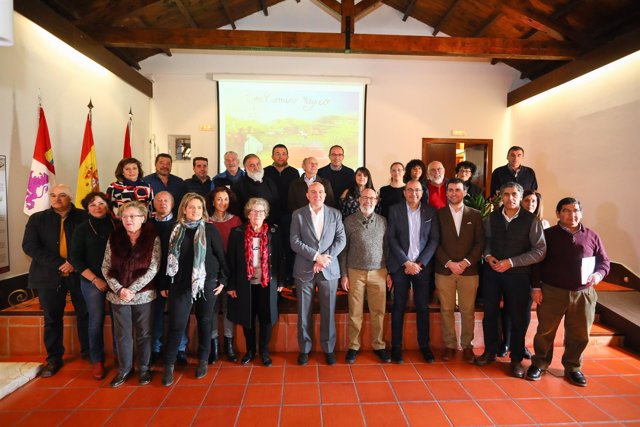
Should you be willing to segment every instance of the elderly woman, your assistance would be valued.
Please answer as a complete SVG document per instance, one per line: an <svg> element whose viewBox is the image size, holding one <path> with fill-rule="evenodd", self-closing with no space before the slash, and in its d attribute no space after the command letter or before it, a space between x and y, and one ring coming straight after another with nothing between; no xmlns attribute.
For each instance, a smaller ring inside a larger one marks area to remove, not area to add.
<svg viewBox="0 0 640 427"><path fill-rule="evenodd" d="M123 204L118 210L123 225L117 227L110 236L102 265L102 271L109 287L107 299L112 305L118 354L119 372L110 383L111 387L119 387L133 374L133 329L135 329L136 347L139 369L139 381L141 385L148 384L151 380L150 360L153 323L153 312L152 303L156 297L154 280L160 263L161 247L154 225L148 222L148 209L145 203L134 201Z"/></svg>
<svg viewBox="0 0 640 427"><path fill-rule="evenodd" d="M404 165L399 162L393 162L390 167L390 184L380 188L380 213L386 218L388 215L389 208L394 204L405 201L403 191L405 186L402 179L404 174Z"/></svg>
<svg viewBox="0 0 640 427"><path fill-rule="evenodd" d="M213 224L221 235L224 250L226 255L229 237L232 229L242 224L242 220L239 217L228 212L230 204L235 202L235 194L228 188L224 186L216 187L207 197L207 209L210 213L209 222ZM234 323L227 318L228 294L223 292L216 300L212 322L211 349L209 357L209 364L215 363L219 358L219 347L218 314L222 308L224 323L224 350L228 360L232 362L237 362L237 356L233 345L234 329Z"/></svg>
<svg viewBox="0 0 640 427"><path fill-rule="evenodd" d="M138 201L146 204L147 208L151 210L151 203L154 197L152 189L150 185L142 180L144 175L140 161L134 158L125 158L120 161L117 166L115 172L116 181L111 183L107 189L106 193L113 203L114 214L117 214L119 207L125 203L131 201Z"/></svg>
<svg viewBox="0 0 640 427"><path fill-rule="evenodd" d="M343 219L356 212L359 211L359 203L360 193L365 189L375 189L371 177L370 171L365 167L360 167L355 170L354 181L351 186L342 193L339 200L339 206L342 213Z"/></svg>
<svg viewBox="0 0 640 427"><path fill-rule="evenodd" d="M543 209L542 198L541 194L533 190L529 189L524 191L522 200L521 205L524 209L534 214L541 222L544 230L550 227L550 223L545 219L543 217Z"/></svg>
<svg viewBox="0 0 640 427"><path fill-rule="evenodd" d="M217 295L221 292L227 281L227 269L221 237L215 227L207 222L208 216L205 206L205 200L200 194L188 193L182 199L178 211L177 221L170 235L167 265L167 274L170 278L168 297L169 326L162 383L166 386L173 384L173 373L178 351L179 343L188 321L192 306L195 306L198 336L198 363L195 375L196 379L204 378L208 371L208 358L210 353L212 317Z"/></svg>
<svg viewBox="0 0 640 427"><path fill-rule="evenodd" d="M228 317L232 322L242 324L246 343L246 353L240 361L244 366L256 357L256 317L260 325L258 348L264 366L271 366L272 362L268 349L273 326L278 318L277 301L279 292L283 289L284 275L284 259L282 251L279 231L276 226L270 226L264 221L269 214L269 204L264 198L250 198L244 208L248 223L232 230L229 240L228 259L230 274L228 293L230 297Z"/></svg>
<svg viewBox="0 0 640 427"><path fill-rule="evenodd" d="M104 363L105 359L104 346L104 338L105 298L108 287L101 269L109 236L116 229L116 224L111 215L111 204L109 199L103 192L90 192L81 202L82 206L89 214L89 219L77 227L71 243L70 261L76 271L80 273L81 291L87 306L90 357L93 368L92 374L95 380L102 380L105 375Z"/></svg>
<svg viewBox="0 0 640 427"><path fill-rule="evenodd" d="M472 182L477 170L477 166L473 162L467 161L461 161L456 165L455 169L456 177L462 179L464 182L464 188L466 189L468 196L475 197L482 194L482 189L478 186Z"/></svg>

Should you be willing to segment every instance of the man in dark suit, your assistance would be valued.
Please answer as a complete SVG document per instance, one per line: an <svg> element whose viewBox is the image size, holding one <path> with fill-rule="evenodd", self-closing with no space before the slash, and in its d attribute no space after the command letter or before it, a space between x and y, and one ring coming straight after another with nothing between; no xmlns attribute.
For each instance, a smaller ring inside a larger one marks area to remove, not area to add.
<svg viewBox="0 0 640 427"><path fill-rule="evenodd" d="M338 256L345 246L346 239L340 211L324 205L326 195L324 187L321 183L315 182L309 185L307 192L308 205L293 212L290 234L291 249L296 253L293 271L297 291L298 307L298 337L299 349L298 364L304 365L308 364L308 355L312 347L313 334L312 305L315 287L318 286L320 309L320 340L327 364L332 365L336 363L334 351L336 338L335 317L335 306L336 294L340 272Z"/></svg>
<svg viewBox="0 0 640 427"><path fill-rule="evenodd" d="M473 363L475 357L472 349L475 319L475 301L479 280L478 272L479 262L484 248L485 240L481 214L477 210L464 206L463 200L466 195L465 184L462 179L454 178L447 182L447 205L437 213L440 230L440 242L436 251L435 270L435 282L440 302L442 334L445 346L443 360L448 361L454 358L459 344L456 335L454 314L456 305L456 295L461 317L460 344L463 350L463 357L466 362Z"/></svg>
<svg viewBox="0 0 640 427"><path fill-rule="evenodd" d="M426 362L431 363L435 360L430 348L428 295L431 285L432 259L435 253L439 239L438 221L436 211L433 207L421 204L423 189L419 181L409 181L404 190L405 203L398 203L390 208L388 221L389 257L387 264L392 279L394 300L392 310L392 362L403 363L402 346L404 316L409 290L412 286L416 313L417 337L420 350Z"/></svg>

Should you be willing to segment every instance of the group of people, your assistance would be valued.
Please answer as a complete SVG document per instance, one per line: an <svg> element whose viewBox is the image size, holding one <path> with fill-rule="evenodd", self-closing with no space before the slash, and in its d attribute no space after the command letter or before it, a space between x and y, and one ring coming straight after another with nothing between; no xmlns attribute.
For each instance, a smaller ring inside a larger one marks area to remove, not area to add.
<svg viewBox="0 0 640 427"><path fill-rule="evenodd" d="M51 208L28 218L22 249L32 258L28 286L37 289L45 319L44 339L48 357L40 376L54 376L63 364L62 316L68 292L75 308L82 357L91 360L95 379L106 376L103 328L106 308L111 309L118 370L110 385L118 388L133 374L134 347L137 358L139 384L149 384L154 361L163 360L162 384L172 385L175 363L185 364L189 315L194 309L198 336L196 378L206 377L209 365L219 359L218 316L224 314L224 351L229 361L238 361L233 342L234 324L242 325L247 350L239 362L249 364L258 354L265 367L273 364L268 350L273 326L278 318L278 291L294 283L298 310L298 364L307 365L314 342L312 308L316 291L320 307L320 343L327 365L336 364L335 302L338 286L348 293L349 318L346 363L354 363L359 355L365 299L370 315L372 349L382 363L403 363L404 314L411 294L415 305L418 348L427 364L436 361L430 344L429 301L435 286L440 303L444 361L452 360L460 346L465 361L485 366L510 351L512 376L538 380L551 362L555 334L562 317L566 315L564 364L567 377L575 385L586 385L581 360L595 312L595 285L609 273L609 262L598 234L582 225L582 206L576 198L563 198L556 207L557 225L552 227L542 219L542 204L533 170L521 164L525 151L520 147L509 148L508 163L492 173L491 192L500 196L501 206L484 219L478 211L465 205L465 197L482 194L482 189L472 182L477 167L467 160L457 164L455 177L447 180L442 162L414 160L390 165L390 183L376 191L368 168L351 169L344 164L344 149L337 145L330 148L328 165L318 169L318 159L308 156L302 163L303 175L288 163L288 148L280 143L272 149L273 164L263 168L257 154L245 155L242 169L236 152L224 153L225 170L210 179L206 157L193 158L194 176L185 180L171 174L172 158L167 153L156 156L155 173L145 176L137 158L121 159L115 171L116 179L105 192L92 192L81 201L84 210L73 207L69 186L56 184L49 193ZM476 356L473 350L475 304L482 271L485 353ZM531 366L525 371L521 361L527 354L524 341L533 300L537 304L539 323ZM388 291L393 293L390 350L382 337ZM457 307L461 314L460 337L456 336L454 313ZM499 326L500 313L508 321Z"/></svg>

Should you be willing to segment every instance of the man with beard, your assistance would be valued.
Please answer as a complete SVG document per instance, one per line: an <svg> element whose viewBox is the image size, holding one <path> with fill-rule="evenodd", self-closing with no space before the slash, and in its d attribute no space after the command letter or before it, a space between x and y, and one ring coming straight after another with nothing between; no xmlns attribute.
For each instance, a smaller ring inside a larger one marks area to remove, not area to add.
<svg viewBox="0 0 640 427"><path fill-rule="evenodd" d="M172 194L175 204L174 202L173 214L177 216L177 209L186 191L186 187L183 179L171 174L172 166L172 159L171 155L165 153L161 153L156 156L155 163L156 172L148 175L142 179L151 186L155 195L163 191L167 191Z"/></svg>
<svg viewBox="0 0 640 427"><path fill-rule="evenodd" d="M244 220L246 220L243 208L249 199L253 197L262 198L269 202L270 210L270 215L267 219L269 224L277 224L280 218L279 197L276 185L272 180L264 176L264 172L259 157L254 154L247 154L243 160L243 165L245 169L245 175L239 179L238 183L231 187L237 198L237 205L242 208L234 212Z"/></svg>
<svg viewBox="0 0 640 427"><path fill-rule="evenodd" d="M447 206L447 189L445 177L445 170L442 163L438 161L433 161L428 164L427 170L428 178L428 183L427 183L429 195L428 203L437 210Z"/></svg>

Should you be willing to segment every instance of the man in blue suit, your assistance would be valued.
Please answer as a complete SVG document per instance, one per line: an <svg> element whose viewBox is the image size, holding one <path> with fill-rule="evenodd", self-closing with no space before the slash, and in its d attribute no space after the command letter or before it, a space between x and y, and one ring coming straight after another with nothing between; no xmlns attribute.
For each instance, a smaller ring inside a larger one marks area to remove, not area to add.
<svg viewBox="0 0 640 427"><path fill-rule="evenodd" d="M338 256L345 246L346 239L340 211L324 205L326 195L324 185L317 181L308 186L306 196L310 204L293 212L290 234L290 245L296 255L293 272L297 290L298 320L298 337L299 349L298 364L305 366L308 362L308 355L312 347L313 332L312 307L314 288L318 286L320 309L320 340L327 364L332 365L336 363L334 351L336 338L335 315L335 305L338 282L340 275Z"/></svg>
<svg viewBox="0 0 640 427"><path fill-rule="evenodd" d="M404 315L410 287L413 287L414 302L416 311L417 339L423 357L427 363L433 363L435 359L430 349L428 296L430 292L433 265L432 261L439 242L439 231L436 210L427 204L421 204L423 190L419 181L409 181L404 190L405 203L401 203L391 206L388 219L388 232L389 254L387 265L392 280L394 300L392 310L392 362L403 363L402 347Z"/></svg>

